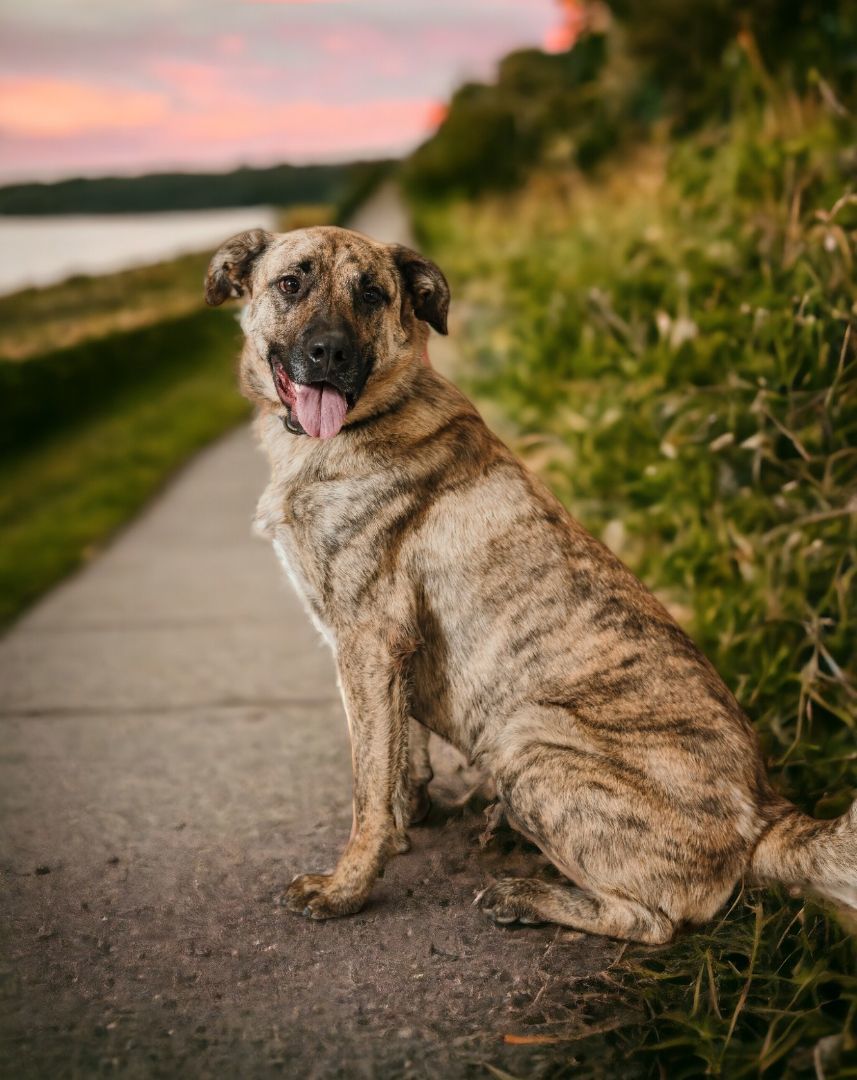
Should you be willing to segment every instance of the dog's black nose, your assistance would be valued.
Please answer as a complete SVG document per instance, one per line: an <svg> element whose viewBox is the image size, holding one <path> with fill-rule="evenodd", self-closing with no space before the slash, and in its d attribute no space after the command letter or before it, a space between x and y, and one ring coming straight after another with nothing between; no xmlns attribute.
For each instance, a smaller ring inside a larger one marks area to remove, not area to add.
<svg viewBox="0 0 857 1080"><path fill-rule="evenodd" d="M330 374L344 371L352 365L354 358L354 351L349 337L342 330L328 330L311 336L307 349L311 367L317 379L324 379Z"/></svg>

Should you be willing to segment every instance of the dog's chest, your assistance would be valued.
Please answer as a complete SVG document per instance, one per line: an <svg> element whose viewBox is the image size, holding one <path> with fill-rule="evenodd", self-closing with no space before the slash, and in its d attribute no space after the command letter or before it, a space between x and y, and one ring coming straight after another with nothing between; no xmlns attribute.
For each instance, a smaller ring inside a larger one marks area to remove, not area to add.
<svg viewBox="0 0 857 1080"><path fill-rule="evenodd" d="M357 557L348 539L361 516L367 516L360 482L352 479L332 480L312 484L284 483L281 476L271 482L258 503L255 525L257 532L271 540L277 557L315 626L332 648L336 647L335 625L350 615L350 591L359 585L360 576L369 571L374 559Z"/></svg>
<svg viewBox="0 0 857 1080"><path fill-rule="evenodd" d="M300 554L293 530L284 524L275 527L272 541L274 550L280 563L295 591L302 602L314 626L335 652L336 642L332 628L325 618L318 590L311 585L301 563Z"/></svg>
<svg viewBox="0 0 857 1080"><path fill-rule="evenodd" d="M291 509L299 492L291 476L287 475L273 478L264 491L258 503L254 523L254 531L259 535L270 540L281 566L315 626L334 651L336 646L334 631L323 607L317 561L313 556L314 546L308 539L303 523L296 521Z"/></svg>

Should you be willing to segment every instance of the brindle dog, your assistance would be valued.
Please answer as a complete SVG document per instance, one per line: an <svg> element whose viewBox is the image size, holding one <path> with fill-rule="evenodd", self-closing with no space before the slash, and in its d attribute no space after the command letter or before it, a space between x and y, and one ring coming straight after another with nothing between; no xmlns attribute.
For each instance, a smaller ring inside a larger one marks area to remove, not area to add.
<svg viewBox="0 0 857 1080"><path fill-rule="evenodd" d="M551 921L589 932L651 943L668 942L681 924L710 920L744 874L811 890L857 906L857 805L836 821L814 821L771 791L753 727L713 668L660 604L614 555L583 529L484 424L474 407L457 389L423 362L429 327L446 334L449 289L439 268L413 251L323 226L276 235L254 230L231 239L214 255L205 287L209 304L245 296L241 388L258 410L257 431L271 461L271 480L258 506L257 525L272 542L314 621L334 649L352 742L354 801L353 831L333 873L296 876L285 894L289 908L317 919L357 912L391 854L406 847L414 793L431 776L422 735L409 770L410 716L449 741L491 773L511 824L537 845L573 884L563 886L534 879L503 879L481 893L480 905L497 923Z"/></svg>

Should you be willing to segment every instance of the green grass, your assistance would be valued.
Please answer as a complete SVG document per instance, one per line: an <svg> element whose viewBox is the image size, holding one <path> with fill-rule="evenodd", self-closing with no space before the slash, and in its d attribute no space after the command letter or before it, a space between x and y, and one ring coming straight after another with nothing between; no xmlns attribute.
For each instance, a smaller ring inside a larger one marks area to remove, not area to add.
<svg viewBox="0 0 857 1080"><path fill-rule="evenodd" d="M775 785L816 816L833 817L857 794L857 621L852 610L857 558L857 294L853 275L857 213L841 131L812 105L792 100L789 108L740 115L731 125L679 141L640 147L589 183L572 174L533 177L525 191L506 197L417 207L421 237L451 278L460 309L469 390L499 418L505 433L589 529L604 538L662 598L709 655L758 727ZM857 949L835 913L774 891L743 892L722 922L658 952L630 949L605 985L627 1003L645 1004L650 1020L608 1036L618 1072L628 1062L660 1076L857 1076Z"/></svg>
<svg viewBox="0 0 857 1080"><path fill-rule="evenodd" d="M55 286L28 289L0 298L0 360L20 360L115 332L132 329L200 309L204 274L211 253L199 253L153 265L101 276L76 275Z"/></svg>
<svg viewBox="0 0 857 1080"><path fill-rule="evenodd" d="M77 423L73 417L37 445L2 460L4 481L0 493L0 624L6 623L57 580L92 556L104 540L130 517L193 452L247 416L247 407L236 391L234 371L240 336L231 313L203 311L164 324L162 333L174 353L174 363L160 366L104 399L97 410ZM134 339L153 332L148 328L95 341L90 346L103 352L105 377L109 384L110 354L139 347Z"/></svg>

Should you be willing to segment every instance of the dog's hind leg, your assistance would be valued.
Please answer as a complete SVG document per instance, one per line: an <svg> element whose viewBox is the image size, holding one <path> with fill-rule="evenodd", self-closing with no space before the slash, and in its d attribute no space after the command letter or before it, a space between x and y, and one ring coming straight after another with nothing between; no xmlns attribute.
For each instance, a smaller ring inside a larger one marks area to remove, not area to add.
<svg viewBox="0 0 857 1080"><path fill-rule="evenodd" d="M409 772L410 792L407 823L413 825L423 821L431 809L431 802L428 792L428 785L434 776L429 753L430 730L412 717L409 726Z"/></svg>
<svg viewBox="0 0 857 1080"><path fill-rule="evenodd" d="M408 826L417 824L425 819L431 808L428 786L433 776L428 747L430 731L410 716L408 726L408 760L407 783L401 783L396 787L393 797L393 814L396 830L394 845L395 854L403 854L410 851L411 845L407 830Z"/></svg>
<svg viewBox="0 0 857 1080"><path fill-rule="evenodd" d="M528 879L502 880L486 889L478 902L495 922L553 922L591 933L652 944L669 942L680 923L705 921L724 903L746 863L746 844L731 817L733 810L725 799L713 806L707 817L692 800L695 792L667 792L643 770L616 754L609 756L579 743L557 741L565 734L562 729L536 733L532 724L518 735L511 725L491 764L510 824L540 848L573 886Z"/></svg>
<svg viewBox="0 0 857 1080"><path fill-rule="evenodd" d="M674 926L665 913L653 911L637 903L617 897L599 897L573 886L564 886L529 878L502 879L484 890L477 899L479 905L491 919L500 924L519 922L525 924L551 922L590 933L651 944L665 944L673 938Z"/></svg>

